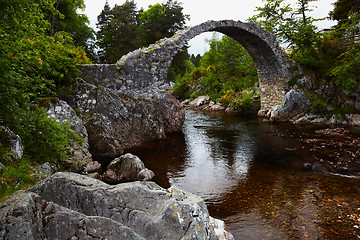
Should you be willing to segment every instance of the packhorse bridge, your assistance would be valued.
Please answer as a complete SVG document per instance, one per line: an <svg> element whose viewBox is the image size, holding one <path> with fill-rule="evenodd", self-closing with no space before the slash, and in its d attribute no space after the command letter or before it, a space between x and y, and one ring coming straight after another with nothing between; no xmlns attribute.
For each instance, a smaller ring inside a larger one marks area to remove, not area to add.
<svg viewBox="0 0 360 240"><path fill-rule="evenodd" d="M139 49L122 56L120 60L115 64L108 64L86 65L80 67L83 73L82 79L91 83L98 83L122 95L124 94L129 95L136 99L146 99L161 98L165 93L168 86L166 82L168 71L174 57L186 44L190 40L201 33L214 31L222 33L238 41L248 52L256 64L259 80L261 99L261 110L269 111L274 106L282 102L284 96L288 80L292 77L289 70L290 62L283 53L277 42L275 36L264 30L256 24L251 22L246 23L238 21L226 20L222 21L209 21L202 24L179 31L173 37L162 39L146 48Z"/></svg>

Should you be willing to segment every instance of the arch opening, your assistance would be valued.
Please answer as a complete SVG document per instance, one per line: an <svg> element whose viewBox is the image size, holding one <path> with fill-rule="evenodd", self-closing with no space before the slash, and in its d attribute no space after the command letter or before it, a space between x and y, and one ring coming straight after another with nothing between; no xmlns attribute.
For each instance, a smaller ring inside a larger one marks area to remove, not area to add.
<svg viewBox="0 0 360 240"><path fill-rule="evenodd" d="M211 31L197 35L192 39L201 38L203 46L197 46L199 49L209 47L200 55L187 54L187 58L182 57L188 53L180 52L175 56L169 71L167 80L173 85L172 91L177 98L182 100L195 98L199 96L208 96L210 101L217 103L214 108L221 109L228 106L245 112L256 113L259 109L259 98L258 77L256 65L247 50L235 39L225 34L215 31ZM205 40L204 36L208 37ZM193 47L190 44L189 48Z"/></svg>

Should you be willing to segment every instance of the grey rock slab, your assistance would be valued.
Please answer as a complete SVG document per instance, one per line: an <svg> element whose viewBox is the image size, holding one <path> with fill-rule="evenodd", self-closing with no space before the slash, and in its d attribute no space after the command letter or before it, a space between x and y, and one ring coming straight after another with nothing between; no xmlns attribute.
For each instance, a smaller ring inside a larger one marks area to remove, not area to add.
<svg viewBox="0 0 360 240"><path fill-rule="evenodd" d="M131 229L118 222L111 219L97 216L88 216L83 214L61 206L52 202L48 202L35 193L23 191L25 192L20 192L13 196L5 202L0 203L0 239L18 240L45 239L84 239L88 240L95 239L131 239L142 240L145 239L137 234Z"/></svg>
<svg viewBox="0 0 360 240"><path fill-rule="evenodd" d="M73 173L56 173L45 181L38 185L32 190L43 198L46 202L52 202L61 206L88 216L97 216L111 219L124 225L132 229L139 235L147 239L219 239L214 224L211 224L210 217L204 201L200 198L190 193L187 193L173 187L168 189L164 189L152 182L137 182L125 183L111 186L101 181L89 178L85 176Z"/></svg>
<svg viewBox="0 0 360 240"><path fill-rule="evenodd" d="M311 104L306 95L305 92L296 86L289 91L285 94L285 97L282 103L273 107L268 114L270 115L270 120L273 121L288 121L293 117L299 115L308 111L311 105Z"/></svg>

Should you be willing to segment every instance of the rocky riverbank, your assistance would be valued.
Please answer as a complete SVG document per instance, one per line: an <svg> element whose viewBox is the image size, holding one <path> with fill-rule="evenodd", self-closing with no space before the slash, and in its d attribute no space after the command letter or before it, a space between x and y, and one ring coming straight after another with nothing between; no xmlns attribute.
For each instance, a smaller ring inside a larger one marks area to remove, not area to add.
<svg viewBox="0 0 360 240"><path fill-rule="evenodd" d="M310 81L306 76L297 81L297 84L290 88L284 97L283 101L268 111L261 110L256 114L265 121L276 122L290 122L294 124L320 124L332 126L360 126L360 88L354 91L354 96L348 97L348 99L340 106L345 109L352 109L352 113L336 113L332 106L328 105L324 102L314 102L310 101L311 95L317 94L330 100L334 90L330 91L335 86L326 86L321 89L317 89L313 87ZM210 101L209 96L201 96L195 99L182 101L182 104L188 107L198 109L205 111L210 111L241 112L230 108L220 103L217 103Z"/></svg>

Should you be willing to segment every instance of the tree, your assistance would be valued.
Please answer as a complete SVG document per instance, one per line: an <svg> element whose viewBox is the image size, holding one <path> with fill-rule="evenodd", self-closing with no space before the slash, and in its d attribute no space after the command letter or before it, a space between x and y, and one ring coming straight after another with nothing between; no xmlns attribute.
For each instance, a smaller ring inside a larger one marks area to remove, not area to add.
<svg viewBox="0 0 360 240"><path fill-rule="evenodd" d="M110 9L107 1L104 8L99 16L97 25L100 30L97 33L97 44L101 49L102 54L101 61L107 63L114 63L121 58L121 56L139 47L139 34L138 29L139 25L137 8L134 1L127 1L122 5L115 5L113 9Z"/></svg>
<svg viewBox="0 0 360 240"><path fill-rule="evenodd" d="M318 0L297 0L296 3L297 7L293 7L289 4L285 4L284 0L264 0L266 4L262 7L257 7L256 9L259 13L251 18L250 20L254 21L270 32L276 35L277 39L284 44L290 49L290 57L303 64L308 66L314 63L318 59L314 58L316 50L316 44L320 41L320 36L314 24L313 23L322 19L314 19L307 14L312 11L310 3Z"/></svg>
<svg viewBox="0 0 360 240"><path fill-rule="evenodd" d="M115 5L111 10L107 1L103 10L99 16L97 25L99 29L97 33L97 44L101 50L101 62L109 63L113 63L120 59L122 55L134 50L137 48L147 46L162 38L171 36L178 30L183 28L188 17L182 13L182 7L178 2L170 0L164 4L160 4L150 5L148 10L144 11L142 10L138 11L135 2L127 0L122 6ZM183 54L187 55L187 51L183 50ZM184 58L184 56L180 57L176 55L176 58Z"/></svg>
<svg viewBox="0 0 360 240"><path fill-rule="evenodd" d="M140 19L140 27L142 31L141 35L141 45L144 46L154 43L162 38L166 37L170 37L177 31L184 28L186 22L189 18L189 16L182 13L183 9L180 3L172 0L168 0L165 4L160 4L150 5L148 10L140 12L139 21Z"/></svg>
<svg viewBox="0 0 360 240"><path fill-rule="evenodd" d="M184 28L186 20L190 17L182 13L183 9L180 3L176 1L169 0L164 4L160 4L150 5L148 10L139 12L140 28L140 36L141 46L147 46L163 38L173 36L175 32ZM187 68L186 62L190 57L187 50L188 47L185 46L174 58L171 67L170 67L167 80L170 82L175 81L177 74L184 74Z"/></svg>
<svg viewBox="0 0 360 240"><path fill-rule="evenodd" d="M207 69L210 65L212 69L216 69L217 74L219 82L221 82L222 87L221 91L232 90L236 91L247 88L252 87L256 83L257 79L257 74L256 67L252 59L245 49L235 40L227 36L223 36L219 41L214 37L208 41L210 48L208 52L206 52L200 61L200 66Z"/></svg>
<svg viewBox="0 0 360 240"><path fill-rule="evenodd" d="M360 9L359 5L354 6L350 6L340 0L335 3L335 10L329 14L333 17L340 21L339 22L333 31L327 36L333 44L330 49L335 49L337 54L332 59L332 64L330 68L329 75L335 83L339 89L344 90L349 96L360 84L360 45L359 41L360 25L359 23L360 19Z"/></svg>
<svg viewBox="0 0 360 240"><path fill-rule="evenodd" d="M89 22L88 17L84 14L77 13L80 10L85 10L84 0L56 0L53 4L54 10L48 9L46 18L48 19L51 24L51 32L55 33L62 31L72 34L71 35L74 45L83 47L86 51L89 57L94 57L94 47L91 43L95 40L94 35L94 30L88 26Z"/></svg>
<svg viewBox="0 0 360 240"><path fill-rule="evenodd" d="M196 57L193 53L190 57L190 59L195 66L198 67L199 67L201 58L202 58L200 54L197 54Z"/></svg>
<svg viewBox="0 0 360 240"><path fill-rule="evenodd" d="M332 20L336 20L340 22L338 22L338 26L339 26L347 22L351 21L350 17L355 14L359 14L360 12L360 1L358 0L337 0L334 4L334 10L329 13L330 17Z"/></svg>
<svg viewBox="0 0 360 240"><path fill-rule="evenodd" d="M190 56L188 52L188 48L186 45L180 52L175 55L174 60L173 58L172 64L169 69L167 79L168 82L175 82L177 77L179 74L182 75L188 71L188 63Z"/></svg>

